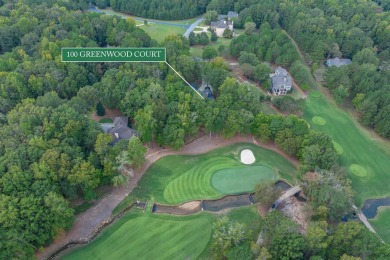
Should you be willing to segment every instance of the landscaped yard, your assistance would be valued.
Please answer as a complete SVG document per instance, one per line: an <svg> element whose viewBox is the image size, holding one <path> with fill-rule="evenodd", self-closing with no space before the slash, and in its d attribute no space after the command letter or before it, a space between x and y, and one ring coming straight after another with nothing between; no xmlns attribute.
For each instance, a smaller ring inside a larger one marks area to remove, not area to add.
<svg viewBox="0 0 390 260"><path fill-rule="evenodd" d="M113 120L110 118L104 118L102 119L101 119L97 122L102 123L113 123Z"/></svg>

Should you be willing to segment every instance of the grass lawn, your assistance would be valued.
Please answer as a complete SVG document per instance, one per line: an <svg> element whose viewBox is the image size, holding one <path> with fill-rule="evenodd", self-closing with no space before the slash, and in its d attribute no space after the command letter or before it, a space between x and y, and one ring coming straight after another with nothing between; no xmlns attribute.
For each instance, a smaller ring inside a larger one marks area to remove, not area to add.
<svg viewBox="0 0 390 260"><path fill-rule="evenodd" d="M390 208L388 207L380 207L378 210L378 214L376 218L372 219L370 222L376 231L379 235L386 243L390 243Z"/></svg>
<svg viewBox="0 0 390 260"><path fill-rule="evenodd" d="M164 41L165 37L169 35L174 34L174 35L179 34L183 35L186 30L182 27L163 25L159 24L155 24L149 23L149 24L145 26L145 25L138 27L148 33L151 38L159 42L160 42Z"/></svg>
<svg viewBox="0 0 390 260"><path fill-rule="evenodd" d="M215 221L217 215L204 212L190 216L176 216L146 213L142 213L138 210L133 210L124 216L117 222L102 232L102 234L87 246L76 249L63 257L62 259L82 260L87 259L195 259L199 257L204 258L210 257L210 243L212 231L212 225ZM260 229L261 222L261 218L255 206L250 206L232 210L228 214L231 220L238 221L246 225L248 237L255 238Z"/></svg>
<svg viewBox="0 0 390 260"><path fill-rule="evenodd" d="M113 123L113 120L110 118L104 118L98 121L100 123Z"/></svg>
<svg viewBox="0 0 390 260"><path fill-rule="evenodd" d="M160 203L173 204L178 204L183 202L197 199L218 198L224 195L213 188L211 181L212 176L217 170L232 168L260 166L267 166L280 178L292 182L296 169L290 162L275 152L270 150L265 149L252 144L236 144L214 150L204 154L193 156L178 155L172 156L166 156L151 165L131 195L133 197L142 200L152 200ZM246 166L239 161L239 154L244 149L251 149L257 161L251 166ZM119 208L124 207L120 203ZM124 201L124 203L129 203L129 201Z"/></svg>

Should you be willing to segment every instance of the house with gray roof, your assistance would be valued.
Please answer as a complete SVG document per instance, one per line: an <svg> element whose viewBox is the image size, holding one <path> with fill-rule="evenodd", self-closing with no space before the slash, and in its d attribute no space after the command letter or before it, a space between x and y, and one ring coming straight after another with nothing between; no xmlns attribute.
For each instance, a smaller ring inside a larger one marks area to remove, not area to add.
<svg viewBox="0 0 390 260"><path fill-rule="evenodd" d="M220 14L218 16L218 20L221 20L227 18L229 21L235 18L238 18L238 13L233 11L230 11L226 14L228 15L224 15Z"/></svg>
<svg viewBox="0 0 390 260"><path fill-rule="evenodd" d="M229 11L227 15L229 21L230 20L236 18L238 18L238 13L233 11Z"/></svg>
<svg viewBox="0 0 390 260"><path fill-rule="evenodd" d="M110 124L111 126L108 124L102 124L102 127L103 131L108 133L112 135L113 139L112 144L115 144L121 140L129 140L132 136L136 135L136 131L128 127L128 118L126 117L115 117L113 121L113 124Z"/></svg>
<svg viewBox="0 0 390 260"><path fill-rule="evenodd" d="M218 37L223 37L223 34L226 29L230 29L233 33L233 22L231 21L227 21L223 19L216 22L211 22L211 30L215 32L216 33Z"/></svg>
<svg viewBox="0 0 390 260"><path fill-rule="evenodd" d="M274 95L283 95L287 94L287 92L291 90L292 84L292 79L288 72L283 68L279 66L275 71L275 73L271 74L270 73L271 82L271 86L272 84L271 90Z"/></svg>
<svg viewBox="0 0 390 260"><path fill-rule="evenodd" d="M353 62L349 59L343 59L336 57L337 58L329 59L326 61L326 65L329 67L334 66L339 67L351 64Z"/></svg>

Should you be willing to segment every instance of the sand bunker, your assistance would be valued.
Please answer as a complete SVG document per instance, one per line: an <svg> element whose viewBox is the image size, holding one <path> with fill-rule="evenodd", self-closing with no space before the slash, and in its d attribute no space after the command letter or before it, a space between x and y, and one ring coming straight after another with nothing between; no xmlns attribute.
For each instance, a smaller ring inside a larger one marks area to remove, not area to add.
<svg viewBox="0 0 390 260"><path fill-rule="evenodd" d="M242 151L240 157L241 162L245 164L253 164L255 162L255 158L252 151L248 149L246 149Z"/></svg>

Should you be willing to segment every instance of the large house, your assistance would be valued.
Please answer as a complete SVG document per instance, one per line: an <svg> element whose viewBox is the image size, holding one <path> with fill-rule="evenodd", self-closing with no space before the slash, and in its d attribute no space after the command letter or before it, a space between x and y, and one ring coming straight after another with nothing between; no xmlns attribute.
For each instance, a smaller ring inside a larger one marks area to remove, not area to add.
<svg viewBox="0 0 390 260"><path fill-rule="evenodd" d="M238 13L233 11L229 11L227 15L218 15L218 20L225 19L227 18L229 21L235 18L238 18Z"/></svg>
<svg viewBox="0 0 390 260"><path fill-rule="evenodd" d="M128 118L126 117L115 117L113 121L113 124L102 124L102 129L113 136L113 139L112 144L115 144L121 140L129 140L132 136L136 135L136 131L128 127Z"/></svg>
<svg viewBox="0 0 390 260"><path fill-rule="evenodd" d="M227 21L223 19L216 22L211 22L211 30L215 32L218 37L223 37L223 34L226 29L230 29L233 33L233 21Z"/></svg>
<svg viewBox="0 0 390 260"><path fill-rule="evenodd" d="M287 92L291 90L292 84L292 79L288 72L286 70L279 66L275 71L275 73L271 74L270 75L272 87L271 90L274 95L283 95L287 94Z"/></svg>
<svg viewBox="0 0 390 260"><path fill-rule="evenodd" d="M349 59L342 59L335 57L337 58L329 59L326 61L326 65L329 67L334 66L339 67L350 64L353 62Z"/></svg>

